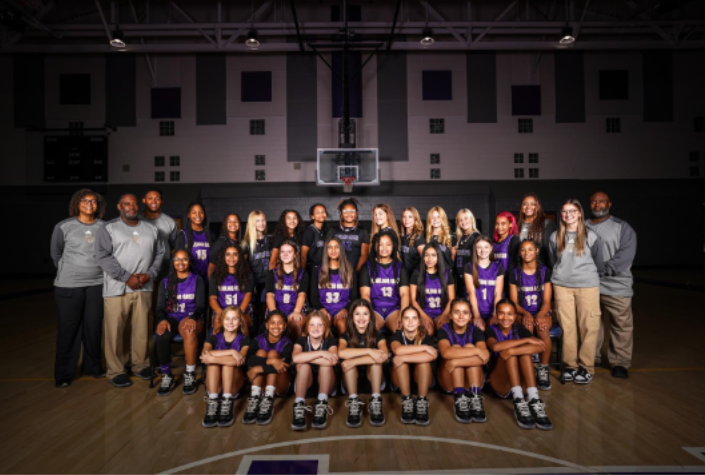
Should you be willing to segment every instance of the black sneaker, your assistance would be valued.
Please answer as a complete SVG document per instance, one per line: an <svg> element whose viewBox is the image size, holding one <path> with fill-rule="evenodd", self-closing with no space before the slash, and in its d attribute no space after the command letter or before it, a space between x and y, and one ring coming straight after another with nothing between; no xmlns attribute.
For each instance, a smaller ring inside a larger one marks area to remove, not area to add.
<svg viewBox="0 0 705 475"><path fill-rule="evenodd" d="M472 394L470 397L470 414L472 422L477 423L482 423L487 421L487 419L483 404L483 396L480 394Z"/></svg>
<svg viewBox="0 0 705 475"><path fill-rule="evenodd" d="M125 374L119 374L110 380L110 382L114 387L121 388L128 387L132 385L132 383L129 377Z"/></svg>
<svg viewBox="0 0 705 475"><path fill-rule="evenodd" d="M424 426L429 424L430 420L428 408L429 408L429 403L428 398L424 397L420 397L416 399L415 410L415 424Z"/></svg>
<svg viewBox="0 0 705 475"><path fill-rule="evenodd" d="M217 425L220 427L228 427L234 425L234 406L232 398L222 398L220 401L220 405L219 412L217 420Z"/></svg>
<svg viewBox="0 0 705 475"><path fill-rule="evenodd" d="M333 410L328 404L328 400L318 400L314 408L314 416L312 424L312 427L316 429L325 429L327 426L327 419L330 414L332 416Z"/></svg>
<svg viewBox="0 0 705 475"><path fill-rule="evenodd" d="M612 374L611 372L612 377L622 379L627 379L629 378L629 374L628 369L622 366L615 366L612 370Z"/></svg>
<svg viewBox="0 0 705 475"><path fill-rule="evenodd" d="M196 377L196 372L185 372L184 375L183 389L182 393L185 395L189 395L193 394L197 391L198 383Z"/></svg>
<svg viewBox="0 0 705 475"><path fill-rule="evenodd" d="M248 424L252 424L256 422L259 409L260 400L260 396L252 396L247 399L247 407L243 417L243 423Z"/></svg>
<svg viewBox="0 0 705 475"><path fill-rule="evenodd" d="M165 373L167 374L162 374L161 378L161 382L159 388L157 392L157 396L167 396L171 393L174 388L175 384L174 376L170 373Z"/></svg>
<svg viewBox="0 0 705 475"><path fill-rule="evenodd" d="M55 383L55 388L65 388L70 386L71 385L71 381L69 380L56 380Z"/></svg>
<svg viewBox="0 0 705 475"><path fill-rule="evenodd" d="M216 426L218 422L218 418L219 408L220 403L219 399L213 399L207 398L206 403L207 403L206 414L202 422L202 426L207 428L211 428Z"/></svg>
<svg viewBox="0 0 705 475"><path fill-rule="evenodd" d="M412 396L401 396L401 405L402 409L401 416L401 422L405 424L415 424L414 404L414 400Z"/></svg>
<svg viewBox="0 0 705 475"><path fill-rule="evenodd" d="M293 417L292 426L291 426L293 430L306 430L306 411L309 410L310 412L310 408L306 406L305 402L301 401L302 402L295 402L293 408Z"/></svg>
<svg viewBox="0 0 705 475"><path fill-rule="evenodd" d="M552 386L551 385L549 369L547 365L539 365L536 369L536 378L537 388L540 390L550 390Z"/></svg>
<svg viewBox="0 0 705 475"><path fill-rule="evenodd" d="M545 405L541 399L533 399L528 403L530 409L531 415L535 423L537 428L541 430L551 430L553 427L551 422L545 412Z"/></svg>
<svg viewBox="0 0 705 475"><path fill-rule="evenodd" d="M470 403L470 399L464 394L455 394L454 399L455 419L459 422L464 424L471 423Z"/></svg>
<svg viewBox="0 0 705 475"><path fill-rule="evenodd" d="M144 368L140 371L135 374L135 376L137 376L143 380L151 380L154 374L151 367L147 366L149 367Z"/></svg>
<svg viewBox="0 0 705 475"><path fill-rule="evenodd" d="M528 405L524 398L517 397L513 400L514 406L514 411L516 420L519 427L523 429L533 429L535 425Z"/></svg>
<svg viewBox="0 0 705 475"><path fill-rule="evenodd" d="M348 408L348 417L346 423L347 427L356 428L361 426L361 415L362 409L364 405L357 397L352 397L354 398L349 398L345 404Z"/></svg>
<svg viewBox="0 0 705 475"><path fill-rule="evenodd" d="M562 377L563 377L564 382L573 382L577 372L576 370L572 368L566 367L564 370Z"/></svg>
<svg viewBox="0 0 705 475"><path fill-rule="evenodd" d="M593 377L584 367L579 367L578 371L577 371L573 380L574 384L582 384L586 385L591 383Z"/></svg>
<svg viewBox="0 0 705 475"><path fill-rule="evenodd" d="M265 396L261 398L257 415L256 421L258 425L266 425L272 422L274 409L273 406L274 398L270 396Z"/></svg>
<svg viewBox="0 0 705 475"><path fill-rule="evenodd" d="M376 426L380 426L385 424L385 418L383 413L382 404L382 400L381 396L371 397L371 399L368 406L368 410L370 414L370 421L371 425Z"/></svg>

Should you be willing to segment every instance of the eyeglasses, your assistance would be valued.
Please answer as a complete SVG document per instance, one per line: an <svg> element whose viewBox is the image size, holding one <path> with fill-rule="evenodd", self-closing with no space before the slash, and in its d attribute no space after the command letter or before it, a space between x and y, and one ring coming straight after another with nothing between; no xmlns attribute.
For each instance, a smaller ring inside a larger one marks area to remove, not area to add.
<svg viewBox="0 0 705 475"><path fill-rule="evenodd" d="M175 257L174 259L173 257L173 262L187 262L190 260L187 258L183 258Z"/></svg>
<svg viewBox="0 0 705 475"><path fill-rule="evenodd" d="M94 200L88 199L82 199L81 198L80 203L85 204L89 204L94 206L97 205L97 200L93 199Z"/></svg>
<svg viewBox="0 0 705 475"><path fill-rule="evenodd" d="M574 209L569 209L571 210L565 210L561 211L561 214L564 215L574 215L578 214L578 210Z"/></svg>

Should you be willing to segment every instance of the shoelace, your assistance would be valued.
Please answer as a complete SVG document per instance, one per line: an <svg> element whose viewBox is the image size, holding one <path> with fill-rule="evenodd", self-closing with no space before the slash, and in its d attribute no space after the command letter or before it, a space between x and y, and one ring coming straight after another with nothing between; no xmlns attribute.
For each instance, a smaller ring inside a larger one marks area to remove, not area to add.
<svg viewBox="0 0 705 475"><path fill-rule="evenodd" d="M428 400L422 399L419 398L416 402L416 411L418 415L423 415L427 413L428 407Z"/></svg>
<svg viewBox="0 0 705 475"><path fill-rule="evenodd" d="M207 402L207 415L210 416L214 416L217 414L218 404L218 400L216 399L211 399L209 398Z"/></svg>
<svg viewBox="0 0 705 475"><path fill-rule="evenodd" d="M221 407L220 414L224 416L228 416L233 402L231 398L223 398L221 402Z"/></svg>
<svg viewBox="0 0 705 475"><path fill-rule="evenodd" d="M547 380L549 377L549 371L547 367L544 367L540 366L537 371L537 376L539 380Z"/></svg>
<svg viewBox="0 0 705 475"><path fill-rule="evenodd" d="M184 385L193 385L195 382L195 375L191 373L186 372L184 375Z"/></svg>
<svg viewBox="0 0 705 475"><path fill-rule="evenodd" d="M170 387L173 377L167 375L163 375L161 380L160 387L165 389Z"/></svg>
<svg viewBox="0 0 705 475"><path fill-rule="evenodd" d="M303 418L305 417L305 413L306 411L311 412L312 410L311 406L307 406L304 404L300 405L295 405L294 408L294 418L296 419Z"/></svg>
<svg viewBox="0 0 705 475"><path fill-rule="evenodd" d="M251 413L256 412L259 404L259 398L257 397L249 397L247 400L247 407L246 412Z"/></svg>
<svg viewBox="0 0 705 475"><path fill-rule="evenodd" d="M381 398L372 398L369 404L369 410L371 414L376 415L381 414L382 412L382 402Z"/></svg>
<svg viewBox="0 0 705 475"><path fill-rule="evenodd" d="M545 418L546 416L545 409L545 405L542 401L538 400L534 400L536 401L531 404L531 408L533 408L535 413L536 413L537 418Z"/></svg>
<svg viewBox="0 0 705 475"><path fill-rule="evenodd" d="M271 407L273 402L272 398L265 396L260 403L259 409L259 413L262 414L267 414Z"/></svg>
<svg viewBox="0 0 705 475"><path fill-rule="evenodd" d="M350 415L354 416L358 416L361 412L363 404L360 400L355 398L356 399L349 399L345 404L349 409Z"/></svg>
<svg viewBox="0 0 705 475"><path fill-rule="evenodd" d="M482 396L478 394L475 394L470 400L471 407L473 411L481 411L483 410L482 403Z"/></svg>
<svg viewBox="0 0 705 475"><path fill-rule="evenodd" d="M469 410L469 406L470 400L467 396L463 394L455 401L455 404L459 406L459 410L465 412Z"/></svg>
<svg viewBox="0 0 705 475"><path fill-rule="evenodd" d="M528 404L525 400L522 400L522 401L516 404L517 410L518 409L521 416L524 417L531 417L531 415Z"/></svg>
<svg viewBox="0 0 705 475"><path fill-rule="evenodd" d="M412 398L407 398L409 399L403 399L402 402L402 411L405 412L413 412L414 408L414 402Z"/></svg>
<svg viewBox="0 0 705 475"><path fill-rule="evenodd" d="M325 415L332 415L333 413L333 409L326 403L317 403L315 406L315 410L314 417L317 418L321 418Z"/></svg>

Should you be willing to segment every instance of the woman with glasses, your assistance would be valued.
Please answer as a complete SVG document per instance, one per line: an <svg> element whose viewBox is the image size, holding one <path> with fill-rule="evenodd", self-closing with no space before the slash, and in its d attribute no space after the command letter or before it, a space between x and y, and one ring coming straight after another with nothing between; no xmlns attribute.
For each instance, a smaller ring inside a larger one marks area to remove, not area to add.
<svg viewBox="0 0 705 475"><path fill-rule="evenodd" d="M102 295L103 273L96 260L94 246L96 232L103 224L102 219L106 206L103 196L88 189L81 189L74 194L69 205L69 217L56 225L51 238L50 253L57 270L55 281L55 298L58 309L58 324L56 354L54 374L56 387L69 387L74 376L83 344L83 357L82 374L100 378L105 376L101 362L101 343L103 319L103 302Z"/></svg>
<svg viewBox="0 0 705 475"><path fill-rule="evenodd" d="M590 384L593 375L596 347L596 340L600 325L599 278L604 270L601 239L598 234L586 228L582 206L578 200L570 199L563 204L558 230L552 233L549 243L549 255L553 269L551 279L553 285L557 318L563 330L563 357L566 367L563 377L565 381L572 381L578 384Z"/></svg>

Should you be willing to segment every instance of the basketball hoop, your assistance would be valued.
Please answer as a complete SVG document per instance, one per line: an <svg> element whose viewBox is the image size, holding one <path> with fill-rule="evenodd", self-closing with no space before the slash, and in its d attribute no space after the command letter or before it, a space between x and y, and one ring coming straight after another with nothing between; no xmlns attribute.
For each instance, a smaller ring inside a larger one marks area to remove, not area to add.
<svg viewBox="0 0 705 475"><path fill-rule="evenodd" d="M353 191L354 182L356 181L356 177L354 176L343 176L339 178L343 181L343 188L344 192L349 193Z"/></svg>

